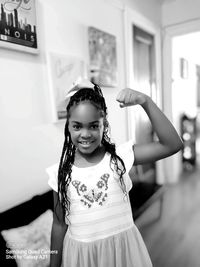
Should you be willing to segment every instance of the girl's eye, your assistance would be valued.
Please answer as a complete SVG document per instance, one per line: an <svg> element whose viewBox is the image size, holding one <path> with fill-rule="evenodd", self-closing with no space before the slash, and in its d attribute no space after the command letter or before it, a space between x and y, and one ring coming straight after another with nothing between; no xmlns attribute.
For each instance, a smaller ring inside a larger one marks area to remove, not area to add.
<svg viewBox="0 0 200 267"><path fill-rule="evenodd" d="M78 125L73 125L72 128L76 130L79 130L80 128L80 126Z"/></svg>
<svg viewBox="0 0 200 267"><path fill-rule="evenodd" d="M98 129L99 127L99 125L91 125L91 129Z"/></svg>

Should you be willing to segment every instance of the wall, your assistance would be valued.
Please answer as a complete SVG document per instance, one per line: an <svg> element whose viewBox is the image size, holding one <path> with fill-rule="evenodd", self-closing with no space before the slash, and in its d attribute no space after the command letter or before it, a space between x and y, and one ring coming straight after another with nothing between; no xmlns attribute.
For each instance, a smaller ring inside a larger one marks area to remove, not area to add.
<svg viewBox="0 0 200 267"><path fill-rule="evenodd" d="M162 25L164 26L182 23L182 22L191 21L197 19L199 19L200 16L199 15L200 4L199 0L194 0L190 1L186 0L175 0L173 1L165 2L162 6Z"/></svg>
<svg viewBox="0 0 200 267"><path fill-rule="evenodd" d="M196 64L200 64L200 58L198 55L199 46L200 42L200 33L194 33L175 37L173 39L173 80L172 97L173 101L172 105L173 115L176 116L185 112L190 116L194 116L197 112L197 87ZM187 74L187 78L183 79L180 74L180 58L186 59L188 63ZM181 98L181 101L177 101Z"/></svg>
<svg viewBox="0 0 200 267"><path fill-rule="evenodd" d="M123 12L124 2L107 0L75 0L71 1L67 0L56 1L50 0L37 0L38 37L40 49L40 53L36 55L20 52L12 50L0 49L0 109L1 129L0 148L1 146L0 159L1 164L0 171L1 186L0 189L0 211L4 210L21 202L29 198L35 194L48 190L47 182L48 178L45 172L46 167L58 161L63 141L63 123L59 123L53 124L51 118L51 111L48 76L47 73L47 55L49 51L59 52L68 55L74 55L82 58L88 63L87 26L93 26L116 36L117 43L118 84L117 88L103 88L104 94L107 100L109 119L112 129L113 138L117 143L121 143L127 139L126 111L119 109L117 104L114 100L119 90L125 86L125 74L124 27L124 23ZM150 8L150 17L154 17L152 4L147 4L146 1L140 1L140 3L145 2L145 14L149 5ZM138 10L142 11L143 6L136 1ZM157 8L156 4L153 5Z"/></svg>
<svg viewBox="0 0 200 267"><path fill-rule="evenodd" d="M157 0L142 0L144 1L138 0L125 0L126 5L138 12L154 23L158 25L160 25L162 19L161 16L161 6L159 1Z"/></svg>

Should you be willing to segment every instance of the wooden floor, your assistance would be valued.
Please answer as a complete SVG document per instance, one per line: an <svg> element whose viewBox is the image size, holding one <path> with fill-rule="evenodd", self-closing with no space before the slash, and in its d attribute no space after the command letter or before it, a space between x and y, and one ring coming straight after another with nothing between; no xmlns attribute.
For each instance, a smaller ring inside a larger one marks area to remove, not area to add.
<svg viewBox="0 0 200 267"><path fill-rule="evenodd" d="M136 223L143 237L150 255L154 267L200 267L200 168L194 172L189 173L182 176L181 182L175 185L168 187L165 194L164 199L163 213L160 219L158 218L159 210L159 203L155 203L152 207L143 214Z"/></svg>

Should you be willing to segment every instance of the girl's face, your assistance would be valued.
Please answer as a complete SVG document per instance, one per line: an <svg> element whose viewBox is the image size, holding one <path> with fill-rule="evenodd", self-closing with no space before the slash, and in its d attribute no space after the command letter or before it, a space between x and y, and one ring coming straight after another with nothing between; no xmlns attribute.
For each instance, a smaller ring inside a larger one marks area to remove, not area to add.
<svg viewBox="0 0 200 267"><path fill-rule="evenodd" d="M72 107L71 107L70 111L69 124L69 130L73 144L74 144L80 153L85 154L90 154L94 152L101 144L104 128L104 119L102 116L101 112L93 105L89 102L81 102L81 103Z"/></svg>

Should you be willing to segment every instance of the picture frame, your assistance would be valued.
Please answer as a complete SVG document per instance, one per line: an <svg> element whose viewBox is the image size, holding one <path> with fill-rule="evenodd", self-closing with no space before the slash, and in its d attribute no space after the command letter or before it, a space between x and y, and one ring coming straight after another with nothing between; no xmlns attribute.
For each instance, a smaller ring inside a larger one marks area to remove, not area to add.
<svg viewBox="0 0 200 267"><path fill-rule="evenodd" d="M73 56L59 53L51 51L47 53L47 60L48 72L49 84L52 112L52 121L55 123L66 119L67 111L66 113L66 108L68 101L67 95L70 90L74 86L82 80L88 78L88 71L87 66L84 60L80 58Z"/></svg>
<svg viewBox="0 0 200 267"><path fill-rule="evenodd" d="M36 0L0 0L0 48L6 48L36 54L39 52L38 46L36 14Z"/></svg>
<svg viewBox="0 0 200 267"><path fill-rule="evenodd" d="M117 87L117 52L116 37L113 35L93 27L88 27L89 50L90 66L90 80L95 83L96 83L100 86L105 87Z"/></svg>

